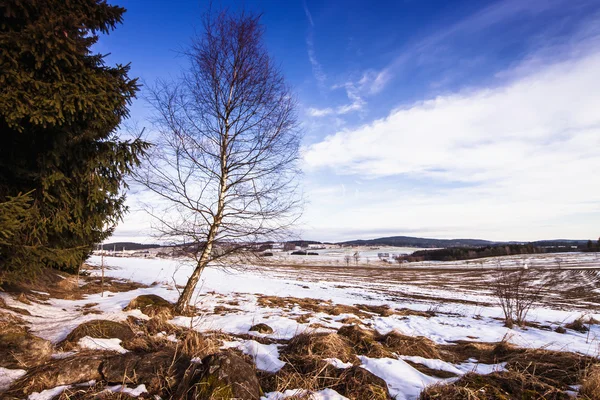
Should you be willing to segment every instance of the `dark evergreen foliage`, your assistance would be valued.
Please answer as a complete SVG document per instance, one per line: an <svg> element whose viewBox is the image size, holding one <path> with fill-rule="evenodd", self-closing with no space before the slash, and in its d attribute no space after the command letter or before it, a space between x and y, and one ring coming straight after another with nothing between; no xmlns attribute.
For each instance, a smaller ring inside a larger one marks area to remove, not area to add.
<svg viewBox="0 0 600 400"><path fill-rule="evenodd" d="M128 77L129 65L106 66L103 55L91 53L91 47L98 39L98 33L107 33L121 23L124 9L99 0L5 0L0 6L0 281L15 273L33 272L47 266L69 271L76 270L95 244L108 237L125 211L122 179L135 166L148 144L140 140L120 141L115 130L122 120L128 116L128 107L138 88L137 80Z"/></svg>

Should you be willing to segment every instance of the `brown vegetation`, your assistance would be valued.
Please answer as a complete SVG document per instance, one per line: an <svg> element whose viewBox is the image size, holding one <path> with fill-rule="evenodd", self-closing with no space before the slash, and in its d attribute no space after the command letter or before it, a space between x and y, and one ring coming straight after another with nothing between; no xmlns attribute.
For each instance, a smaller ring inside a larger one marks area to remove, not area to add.
<svg viewBox="0 0 600 400"><path fill-rule="evenodd" d="M153 294L147 295L140 295L131 300L129 304L125 307L124 311L139 309L142 313L151 317L157 317L165 319L171 319L173 316L173 311L174 305L161 297Z"/></svg>
<svg viewBox="0 0 600 400"><path fill-rule="evenodd" d="M135 337L135 334L127 324L119 322L107 320L92 320L81 324L71 331L68 335L58 346L66 350L69 350L76 346L78 341L82 338L88 336L94 338L117 338L126 341Z"/></svg>
<svg viewBox="0 0 600 400"><path fill-rule="evenodd" d="M436 384L425 389L420 396L420 400L443 400L510 400L514 399L563 400L571 399L568 394L542 382L532 375L511 371L496 372L486 375L481 375L470 373L465 375L452 384Z"/></svg>

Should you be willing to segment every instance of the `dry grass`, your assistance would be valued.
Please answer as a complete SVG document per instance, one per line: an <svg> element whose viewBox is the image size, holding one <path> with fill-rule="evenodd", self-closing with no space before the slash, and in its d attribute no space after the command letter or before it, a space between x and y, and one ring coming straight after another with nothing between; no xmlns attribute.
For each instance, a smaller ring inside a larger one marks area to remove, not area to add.
<svg viewBox="0 0 600 400"><path fill-rule="evenodd" d="M576 319L573 321L564 325L565 328L577 331L583 333L589 331L589 327L586 324L583 317L579 317L581 318Z"/></svg>
<svg viewBox="0 0 600 400"><path fill-rule="evenodd" d="M413 356L418 356L426 358L439 359L441 356L437 345L429 339L424 337L417 337L407 336L396 332L392 332L379 339L385 346L388 349L400 355Z"/></svg>
<svg viewBox="0 0 600 400"><path fill-rule="evenodd" d="M215 337L203 335L196 331L190 330L183 330L177 337L179 341L178 344L179 351L183 354L191 358L197 357L198 358L203 358L207 356L218 352L222 343L222 341Z"/></svg>
<svg viewBox="0 0 600 400"><path fill-rule="evenodd" d="M481 375L470 373L465 375L452 384L436 384L425 389L420 395L419 400L461 400L465 399L478 400L510 400L514 399L565 400L570 399L569 395L564 392L542 382L533 375L511 371L505 372L494 372L488 375Z"/></svg>
<svg viewBox="0 0 600 400"><path fill-rule="evenodd" d="M76 346L77 342L82 338L86 336L94 338L117 338L126 341L133 339L136 335L127 324L114 321L97 319L99 320L92 320L79 325L69 333L69 335L58 345L65 350L69 350Z"/></svg>
<svg viewBox="0 0 600 400"><path fill-rule="evenodd" d="M358 317L362 317L367 318L376 315L383 316L402 315L400 316L413 315L427 317L434 315L432 312L424 312L405 309L395 310L386 305L370 305L358 304L354 306L339 304L335 304L329 300L316 299L312 298L282 297L273 296L259 295L257 299L257 304L263 307L278 308L290 311L293 307L298 307L305 311L309 311L313 313L324 313L336 316L343 314L352 314Z"/></svg>
<svg viewBox="0 0 600 400"><path fill-rule="evenodd" d="M140 295L131 300L129 304L124 309L124 311L139 309L141 312L150 317L157 317L163 319L169 319L173 318L173 313L174 305L161 297L153 294L149 294L147 295Z"/></svg>
<svg viewBox="0 0 600 400"><path fill-rule="evenodd" d="M356 325L347 325L340 328L337 333L344 338L351 346L356 354L369 356L374 358L393 357L393 355L389 350L385 349L383 345L376 340L377 336L375 332L363 329Z"/></svg>
<svg viewBox="0 0 600 400"><path fill-rule="evenodd" d="M507 368L514 371L525 372L534 375L544 383L564 389L579 382L588 368L597 362L597 359L574 353L544 350L540 349L525 349L514 354L507 358Z"/></svg>
<svg viewBox="0 0 600 400"><path fill-rule="evenodd" d="M1 288L6 292L25 296L26 301L32 301L43 302L51 298L74 300L78 300L82 299L87 295L100 293L102 290L114 292L125 292L148 286L136 282L106 277L104 279L104 286L100 278L93 276L80 275L80 276L68 274L61 271L49 270L45 273L38 274L33 278L28 279L15 283L4 283ZM43 292L47 294L37 293L38 292Z"/></svg>
<svg viewBox="0 0 600 400"><path fill-rule="evenodd" d="M353 362L357 360L352 349L346 341L337 334L303 333L291 339L282 353L288 357L313 357L322 360L326 358L337 358L345 362Z"/></svg>
<svg viewBox="0 0 600 400"><path fill-rule="evenodd" d="M584 376L581 382L580 395L586 399L593 400L600 400L600 364L594 364L585 371Z"/></svg>

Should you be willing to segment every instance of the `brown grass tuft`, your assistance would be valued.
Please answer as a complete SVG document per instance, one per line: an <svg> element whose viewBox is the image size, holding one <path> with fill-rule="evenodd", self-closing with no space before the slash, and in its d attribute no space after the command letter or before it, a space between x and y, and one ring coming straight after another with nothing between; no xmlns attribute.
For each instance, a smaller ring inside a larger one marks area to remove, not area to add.
<svg viewBox="0 0 600 400"><path fill-rule="evenodd" d="M356 358L349 344L341 337L334 333L327 334L313 333L303 333L291 339L285 349L282 353L289 357L292 356L302 356L315 357L321 360L327 358L337 358L345 362L353 362Z"/></svg>
<svg viewBox="0 0 600 400"><path fill-rule="evenodd" d="M585 371L584 376L581 383L580 394L582 396L586 399L593 400L600 400L600 364L594 364Z"/></svg>
<svg viewBox="0 0 600 400"><path fill-rule="evenodd" d="M377 358L389 357L393 357L392 353L384 348L383 345L376 340L377 336L375 332L363 329L356 325L345 325L340 328L337 333L344 338L351 346L356 354Z"/></svg>
<svg viewBox="0 0 600 400"><path fill-rule="evenodd" d="M178 337L179 342L178 345L182 354L186 355L191 358L197 357L199 358L203 358L207 356L218 352L221 344L220 340L214 337L204 335L196 331L190 330L184 330Z"/></svg>
<svg viewBox="0 0 600 400"><path fill-rule="evenodd" d="M173 316L173 311L174 305L161 297L153 294L141 295L131 300L129 304L124 309L124 311L139 309L141 312L150 317L156 317L164 319L171 319Z"/></svg>
<svg viewBox="0 0 600 400"><path fill-rule="evenodd" d="M401 355L412 356L420 356L420 357L437 359L441 357L440 353L436 344L428 338L420 336L418 337L407 336L396 332L391 332L381 338L381 342L390 350Z"/></svg>
<svg viewBox="0 0 600 400"><path fill-rule="evenodd" d="M494 372L488 375L482 375L471 373L465 375L452 384L438 384L430 386L421 393L419 400L439 400L443 399L456 400L468 399L475 400L508 400L515 399L564 400L570 399L568 394L542 382L533 375L511 371L504 372Z"/></svg>

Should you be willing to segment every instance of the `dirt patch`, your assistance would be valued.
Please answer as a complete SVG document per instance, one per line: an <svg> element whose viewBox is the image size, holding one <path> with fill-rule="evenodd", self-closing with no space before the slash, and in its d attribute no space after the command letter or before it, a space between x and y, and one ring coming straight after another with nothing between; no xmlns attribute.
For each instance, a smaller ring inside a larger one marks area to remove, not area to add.
<svg viewBox="0 0 600 400"><path fill-rule="evenodd" d="M439 384L428 387L420 395L419 400L447 399L452 400L461 400L465 399L476 400L508 400L515 399L564 400L571 399L568 394L542 382L532 375L509 371L507 372L494 372L488 375L481 375L470 373L465 375L452 384Z"/></svg>
<svg viewBox="0 0 600 400"><path fill-rule="evenodd" d="M19 295L23 294L28 301L44 302L51 298L74 300L78 300L83 299L85 295L102 293L102 291L119 292L125 292L149 286L143 284L131 281L113 278L105 277L103 284L101 278L82 274L78 276L65 273L61 271L48 270L47 273L39 274L32 278L22 280L18 283L4 283L1 288L6 292Z"/></svg>

